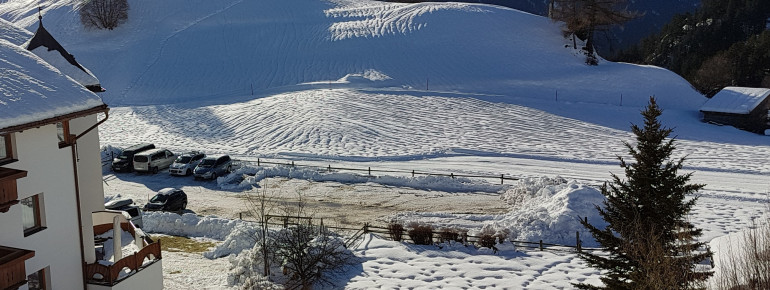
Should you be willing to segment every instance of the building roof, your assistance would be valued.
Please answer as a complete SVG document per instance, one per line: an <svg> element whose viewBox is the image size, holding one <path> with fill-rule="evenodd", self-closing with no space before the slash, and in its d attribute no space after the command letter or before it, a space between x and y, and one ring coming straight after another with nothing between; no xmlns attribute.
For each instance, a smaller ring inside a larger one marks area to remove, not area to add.
<svg viewBox="0 0 770 290"><path fill-rule="evenodd" d="M24 45L27 50L31 51L38 56L91 91L98 92L104 91L100 84L99 80L87 69L78 63L73 55L67 52L61 44L44 28L41 17L38 28L33 37Z"/></svg>
<svg viewBox="0 0 770 290"><path fill-rule="evenodd" d="M17 45L21 45L29 40L33 35L32 33L5 20L0 17L0 31L3 31L0 34L0 39L3 39Z"/></svg>
<svg viewBox="0 0 770 290"><path fill-rule="evenodd" d="M770 95L770 89L764 88L730 87L726 87L710 99L701 107L700 111L707 112L714 112L740 114L748 114Z"/></svg>
<svg viewBox="0 0 770 290"><path fill-rule="evenodd" d="M0 38L0 131L9 131L24 125L47 120L54 120L59 117L74 116L84 111L105 110L106 106L100 98L34 54L19 46L4 39ZM7 29L0 25L0 35L5 34Z"/></svg>

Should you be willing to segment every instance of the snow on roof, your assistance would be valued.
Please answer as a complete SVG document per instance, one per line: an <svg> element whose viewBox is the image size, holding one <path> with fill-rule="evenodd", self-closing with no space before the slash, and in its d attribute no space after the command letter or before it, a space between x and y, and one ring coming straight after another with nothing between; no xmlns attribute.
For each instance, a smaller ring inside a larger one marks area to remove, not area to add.
<svg viewBox="0 0 770 290"><path fill-rule="evenodd" d="M730 87L726 87L709 100L701 107L700 111L742 114L747 114L759 105L770 93L770 89L764 88Z"/></svg>
<svg viewBox="0 0 770 290"><path fill-rule="evenodd" d="M0 31L3 31L0 34L0 39L3 39L17 45L20 45L24 43L34 35L25 29L18 27L11 23L1 18L0 19Z"/></svg>
<svg viewBox="0 0 770 290"><path fill-rule="evenodd" d="M73 79L90 90L97 92L103 91L98 80L89 70L82 66L75 60L74 56L68 53L64 48L44 27L41 19L37 30L32 38L24 46L29 50Z"/></svg>
<svg viewBox="0 0 770 290"><path fill-rule="evenodd" d="M171 195L171 194L182 190L175 188L164 188L160 190L159 190L157 194L160 195Z"/></svg>
<svg viewBox="0 0 770 290"><path fill-rule="evenodd" d="M34 122L98 107L105 105L100 98L60 72L60 71L25 49L4 39L0 39L0 129ZM8 29L0 26L0 35L4 35Z"/></svg>

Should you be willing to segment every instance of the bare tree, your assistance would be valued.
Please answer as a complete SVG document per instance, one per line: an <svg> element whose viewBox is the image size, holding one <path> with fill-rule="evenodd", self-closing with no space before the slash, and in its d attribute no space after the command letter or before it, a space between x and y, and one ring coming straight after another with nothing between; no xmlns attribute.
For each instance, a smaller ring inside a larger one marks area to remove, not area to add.
<svg viewBox="0 0 770 290"><path fill-rule="evenodd" d="M597 64L594 47L594 35L596 31L607 30L612 26L622 24L640 15L637 13L628 11L626 0L551 0L549 7L549 14L553 20L565 22L567 31L573 35L573 47L577 50L577 43L574 38L576 36L586 41L583 48L587 57L586 63L593 65Z"/></svg>
<svg viewBox="0 0 770 290"><path fill-rule="evenodd" d="M312 224L306 215L306 205L303 197L300 193L298 201L292 205L287 203L283 209L287 216L296 218L297 223L274 234L276 258L280 259L285 272L289 279L286 285L288 289L310 289L315 283L327 284L331 285L332 281L327 278L328 274L341 273L346 265L350 263L353 256L351 252L345 248L343 239L323 226L317 226Z"/></svg>
<svg viewBox="0 0 770 290"><path fill-rule="evenodd" d="M269 216L274 212L276 201L272 195L268 194L267 185L267 181L265 180L263 185L256 195L252 195L250 194L246 196L249 206L248 213L255 218L259 224L258 234L254 238L256 243L259 247L262 255L263 263L263 274L265 277L269 277L270 271L270 261L272 256L271 245L271 239L269 239L269 225L268 227Z"/></svg>
<svg viewBox="0 0 770 290"><path fill-rule="evenodd" d="M84 0L79 10L81 22L86 28L107 29L112 30L127 20L129 7L127 0Z"/></svg>

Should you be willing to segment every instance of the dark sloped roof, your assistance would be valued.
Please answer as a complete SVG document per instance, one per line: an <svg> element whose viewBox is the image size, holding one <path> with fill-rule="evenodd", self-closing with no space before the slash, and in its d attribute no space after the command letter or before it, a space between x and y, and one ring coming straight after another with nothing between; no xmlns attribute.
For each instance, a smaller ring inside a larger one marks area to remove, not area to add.
<svg viewBox="0 0 770 290"><path fill-rule="evenodd" d="M59 52L69 63L78 68L84 72L88 73L75 59L73 55L69 54L64 48L44 27L41 20L38 28L26 49L30 51L42 46L47 48L49 52L50 51L55 50Z"/></svg>
<svg viewBox="0 0 770 290"><path fill-rule="evenodd" d="M57 68L61 71L74 79L89 90L95 92L103 92L104 90L99 83L98 79L87 69L82 66L77 62L72 54L68 53L64 47L44 28L41 17L37 31L26 47L26 49L36 54ZM48 54L40 52L43 48L47 51L56 54L52 51L57 51L66 62L59 60L52 59ZM66 68L68 62L72 67Z"/></svg>

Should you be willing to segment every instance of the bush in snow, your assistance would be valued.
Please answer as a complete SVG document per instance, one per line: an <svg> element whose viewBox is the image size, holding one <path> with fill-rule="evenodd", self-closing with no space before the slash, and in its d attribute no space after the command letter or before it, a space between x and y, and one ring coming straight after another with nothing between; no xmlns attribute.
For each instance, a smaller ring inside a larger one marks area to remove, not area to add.
<svg viewBox="0 0 770 290"><path fill-rule="evenodd" d="M107 29L112 30L120 24L124 23L128 18L128 12L129 6L127 0L86 0L79 9L81 22L86 28Z"/></svg>
<svg viewBox="0 0 770 290"><path fill-rule="evenodd" d="M388 225L388 231L390 238L394 241L401 241L404 231L404 227L400 223L392 222Z"/></svg>
<svg viewBox="0 0 770 290"><path fill-rule="evenodd" d="M429 245L433 244L433 229L431 225L425 225L417 223L411 223L409 226L408 234L413 243L419 245Z"/></svg>
<svg viewBox="0 0 770 290"><path fill-rule="evenodd" d="M346 247L342 238L324 228L311 225L298 225L275 232L274 238L275 257L283 268L283 274L288 277L286 284L287 288L294 289L300 288L307 289L316 283L332 285L332 281L327 278L330 274L341 273L346 265L350 263L353 255Z"/></svg>
<svg viewBox="0 0 770 290"><path fill-rule="evenodd" d="M715 253L716 269L711 285L715 289L770 289L770 215L764 219L763 224L741 232L712 240L711 244L716 249Z"/></svg>
<svg viewBox="0 0 770 290"><path fill-rule="evenodd" d="M453 228L442 228L438 230L438 235L439 243L446 243L448 244L452 242L462 242L462 238L461 238L463 233L457 229Z"/></svg>

